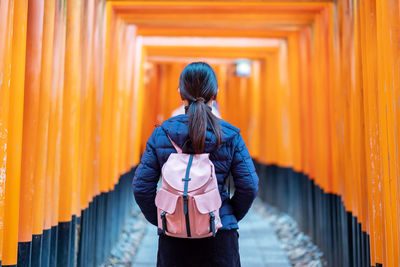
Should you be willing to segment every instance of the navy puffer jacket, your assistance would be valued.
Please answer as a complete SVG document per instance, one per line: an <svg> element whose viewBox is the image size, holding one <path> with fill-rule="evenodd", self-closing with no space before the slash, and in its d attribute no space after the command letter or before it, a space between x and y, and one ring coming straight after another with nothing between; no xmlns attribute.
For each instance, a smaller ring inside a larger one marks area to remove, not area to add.
<svg viewBox="0 0 400 267"><path fill-rule="evenodd" d="M210 154L210 160L214 163L222 204L220 211L220 215L223 227L220 229L237 229L239 220L243 218L249 209L258 191L258 178L252 161L243 139L240 134L240 130L227 122L220 120L222 135L222 143L217 150L216 138L211 129L207 128L205 147L205 152ZM173 117L163 122L161 126L156 128L147 142L146 149L136 170L133 182L133 188L135 199L147 220L157 226L157 210L155 204L156 188L161 172L161 168L168 158L170 154L176 152L167 135L180 147L189 139L188 132L188 116L184 114ZM229 199L225 182L230 172L234 180L235 190L233 197ZM185 146L184 152L189 153L194 153L188 141L189 145Z"/></svg>

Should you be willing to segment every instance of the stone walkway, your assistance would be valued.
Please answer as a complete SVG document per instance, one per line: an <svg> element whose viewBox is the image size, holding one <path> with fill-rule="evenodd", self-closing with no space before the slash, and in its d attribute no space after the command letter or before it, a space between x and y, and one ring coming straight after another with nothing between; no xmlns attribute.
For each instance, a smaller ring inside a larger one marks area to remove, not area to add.
<svg viewBox="0 0 400 267"><path fill-rule="evenodd" d="M250 210L246 216L239 224L240 229L239 230L239 246L241 258L241 265L244 267L289 267L291 266L284 251L281 249L279 241L275 233L269 223L263 217L253 210ZM132 264L132 267L156 267L157 243L158 238L155 227L150 224L147 227L147 231L137 252Z"/></svg>

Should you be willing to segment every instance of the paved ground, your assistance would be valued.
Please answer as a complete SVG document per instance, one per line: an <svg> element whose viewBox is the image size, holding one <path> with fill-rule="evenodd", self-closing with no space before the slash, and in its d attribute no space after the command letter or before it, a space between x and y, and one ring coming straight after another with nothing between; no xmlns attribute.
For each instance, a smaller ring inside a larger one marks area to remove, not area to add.
<svg viewBox="0 0 400 267"><path fill-rule="evenodd" d="M247 216L239 224L239 236L240 234L239 244L241 259L241 263L243 267L289 267L290 265L285 253L280 247L280 244L272 228L266 220L252 209ZM157 236L155 227L149 224L146 235L144 237L133 262L132 267L152 267L156 266L157 242Z"/></svg>

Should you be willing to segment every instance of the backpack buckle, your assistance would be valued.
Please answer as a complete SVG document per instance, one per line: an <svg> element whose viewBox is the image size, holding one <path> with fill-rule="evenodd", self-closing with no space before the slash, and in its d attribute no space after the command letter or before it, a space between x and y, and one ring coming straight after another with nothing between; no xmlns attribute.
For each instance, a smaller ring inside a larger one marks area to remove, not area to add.
<svg viewBox="0 0 400 267"><path fill-rule="evenodd" d="M162 230L164 235L168 230L167 229L166 215L166 213L164 210L161 214L162 223L162 227L163 228Z"/></svg>
<svg viewBox="0 0 400 267"><path fill-rule="evenodd" d="M212 232L213 233L213 237L215 237L215 216L213 212L208 213L210 214L210 232Z"/></svg>

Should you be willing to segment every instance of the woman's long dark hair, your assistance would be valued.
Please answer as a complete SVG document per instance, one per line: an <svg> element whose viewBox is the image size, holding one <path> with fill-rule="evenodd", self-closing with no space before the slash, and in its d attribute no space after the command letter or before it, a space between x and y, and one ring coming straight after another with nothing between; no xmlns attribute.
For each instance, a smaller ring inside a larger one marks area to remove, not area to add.
<svg viewBox="0 0 400 267"><path fill-rule="evenodd" d="M211 108L206 104L217 96L218 86L216 76L211 66L203 62L193 62L186 66L180 75L179 86L181 98L186 100L190 103L187 109L188 118L189 136L195 153L203 153L204 151L207 125L210 126L216 137L218 148L221 142L221 130L219 120L212 112Z"/></svg>

